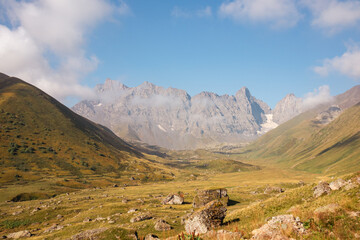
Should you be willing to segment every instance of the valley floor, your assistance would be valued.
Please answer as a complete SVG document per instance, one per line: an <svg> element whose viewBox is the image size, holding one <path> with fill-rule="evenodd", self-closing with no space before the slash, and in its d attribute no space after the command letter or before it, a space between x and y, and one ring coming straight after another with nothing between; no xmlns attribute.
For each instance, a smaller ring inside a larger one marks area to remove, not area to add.
<svg viewBox="0 0 360 240"><path fill-rule="evenodd" d="M288 212L290 208L305 222L312 218L310 212L319 206L336 201L344 206L345 210L360 211L359 196L359 187L349 192L342 191L317 199L313 199L312 192L313 185L321 180L330 180L330 178L304 172L265 167L257 171L220 174L192 174L171 182L147 183L134 186L105 187L79 190L74 192L60 194L53 198L45 200L36 200L20 202L3 202L20 189L24 192L30 192L37 188L41 187L41 183L37 183L23 187L19 186L5 186L1 188L0 219L0 236L23 230L29 230L33 235L30 239L66 239L86 230L94 230L103 239L131 239L131 234L136 231L138 235L143 237L149 233L153 233L163 239L168 237L175 236L185 230L180 218L193 211L191 202L196 194L196 189L227 188L230 199L225 224L222 228L232 231L241 231L246 238L251 237L251 231L259 227L265 223L267 218ZM185 195L185 205L162 205L161 200L169 194L181 192ZM172 230L161 232L154 230L154 224L157 219L163 219L171 225ZM133 223L129 220L141 212L149 213L153 219ZM276 193L264 194L264 189L268 186L277 186L285 189L285 193ZM310 239L321 239L322 233L320 231L319 235L311 235ZM360 233L358 224L357 228L348 230L352 233ZM137 209L135 211L127 213L131 209ZM305 187L301 182L305 182Z"/></svg>

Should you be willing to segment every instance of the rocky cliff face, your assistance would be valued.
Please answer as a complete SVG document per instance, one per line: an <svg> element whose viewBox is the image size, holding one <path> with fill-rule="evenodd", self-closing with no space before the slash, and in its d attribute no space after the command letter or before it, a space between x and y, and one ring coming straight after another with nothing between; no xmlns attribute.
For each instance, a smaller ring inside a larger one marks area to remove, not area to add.
<svg viewBox="0 0 360 240"><path fill-rule="evenodd" d="M273 121L279 124L283 123L287 121L301 113L303 111L302 104L302 99L297 97L293 94L288 94L281 100L279 102L275 107L273 111L272 110L273 116Z"/></svg>
<svg viewBox="0 0 360 240"><path fill-rule="evenodd" d="M82 101L74 106L73 110L77 113L110 128L118 135L131 140L139 140L151 144L172 149L191 149L226 142L237 142L246 141L256 138L263 129L264 123L268 123L271 110L268 105L252 96L247 88L242 88L233 96L225 95L221 96L208 92L203 92L193 97L189 96L186 91L172 88L165 89L147 82L137 87L130 88L116 81L108 80L103 84L96 86L96 99Z"/></svg>

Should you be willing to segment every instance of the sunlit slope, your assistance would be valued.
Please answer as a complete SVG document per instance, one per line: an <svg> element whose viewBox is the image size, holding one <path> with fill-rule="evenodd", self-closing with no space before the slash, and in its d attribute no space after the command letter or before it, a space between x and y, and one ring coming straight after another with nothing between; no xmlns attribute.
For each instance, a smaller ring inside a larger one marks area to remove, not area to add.
<svg viewBox="0 0 360 240"><path fill-rule="evenodd" d="M149 179L162 172L155 164L145 160L144 155L119 138L106 128L90 121L76 114L53 98L40 90L21 80L1 74L0 79L0 167L2 171L0 175L0 182L6 182L37 179L47 176L58 176L67 175L81 177L95 174L100 175L109 174L118 178L136 173L140 178Z"/></svg>
<svg viewBox="0 0 360 240"><path fill-rule="evenodd" d="M317 111L309 111L298 116L266 134L247 148L247 157L251 159L260 159L265 160L270 163L278 163L284 166L307 171L321 173L343 173L356 171L360 170L360 103L346 110L338 117L334 120L326 125L317 123L314 119L317 115Z"/></svg>

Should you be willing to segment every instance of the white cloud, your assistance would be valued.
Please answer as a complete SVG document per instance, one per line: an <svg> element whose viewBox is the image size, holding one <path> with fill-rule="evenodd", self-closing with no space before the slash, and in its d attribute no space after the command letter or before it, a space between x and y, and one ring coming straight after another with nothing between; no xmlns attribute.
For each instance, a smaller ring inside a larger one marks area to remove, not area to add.
<svg viewBox="0 0 360 240"><path fill-rule="evenodd" d="M358 45L355 44L347 46L347 50L343 55L334 57L335 58L329 59L325 59L322 66L318 66L314 68L314 71L319 74L323 76L327 76L330 72L339 72L339 73L354 79L360 79L360 48Z"/></svg>
<svg viewBox="0 0 360 240"><path fill-rule="evenodd" d="M343 1L335 0L315 0L317 1L309 0L301 0L302 4L309 8L313 16L312 25L325 29L328 33L332 34L340 31L346 28L357 26L360 21L360 1L356 0L347 0Z"/></svg>
<svg viewBox="0 0 360 240"><path fill-rule="evenodd" d="M171 16L172 16L176 18L184 18L201 17L199 18L207 17L211 17L212 15L212 10L210 6L207 6L203 8L196 11L191 11L183 9L177 6L176 6L172 9Z"/></svg>
<svg viewBox="0 0 360 240"><path fill-rule="evenodd" d="M321 104L327 103L332 101L334 99L333 98L330 93L330 89L328 85L322 85L324 86L320 86L318 89L314 89L314 91L309 93L307 93L303 99L302 104L303 111L313 108Z"/></svg>
<svg viewBox="0 0 360 240"><path fill-rule="evenodd" d="M297 24L302 15L298 11L296 5L295 0L235 0L229 2L223 3L220 7L219 11L219 15L223 17L228 17L238 22L246 22L248 21L258 23L265 23L270 24L271 27L276 28L282 28L291 27Z"/></svg>
<svg viewBox="0 0 360 240"><path fill-rule="evenodd" d="M0 0L0 7L2 7L4 16L11 22L11 26L8 26L0 24L0 59L8 59L0 64L0 72L21 78L35 85L60 100L63 100L68 97L78 97L82 98L87 97L92 94L92 90L85 86L81 85L81 78L97 68L98 60L95 56L88 56L84 48L87 33L101 21L110 16L116 12L120 12L123 7L128 8L126 4L121 3L119 8L115 8L106 1L98 0L63 0L59 1L51 0L13 1Z"/></svg>

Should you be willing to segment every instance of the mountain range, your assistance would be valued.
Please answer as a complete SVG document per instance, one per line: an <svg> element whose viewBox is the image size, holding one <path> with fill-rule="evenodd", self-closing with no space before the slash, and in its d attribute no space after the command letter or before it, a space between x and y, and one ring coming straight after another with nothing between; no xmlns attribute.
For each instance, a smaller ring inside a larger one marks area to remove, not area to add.
<svg viewBox="0 0 360 240"><path fill-rule="evenodd" d="M210 92L202 92L192 97L186 91L173 88L165 88L146 82L136 87L128 87L117 81L107 79L104 84L100 84L95 87L96 98L84 100L74 106L71 110L93 121L108 127L119 136L129 141L137 141L170 149L193 149L205 147L213 147L220 144L247 142L252 141L270 130L309 109L305 105L303 99L297 97L293 94L289 94L277 104L273 110L264 102L254 97L246 87L241 88L234 96L226 95L221 96ZM326 103L337 103L333 100Z"/></svg>

